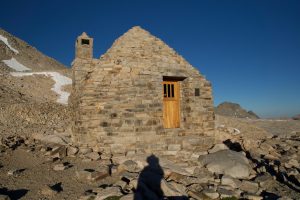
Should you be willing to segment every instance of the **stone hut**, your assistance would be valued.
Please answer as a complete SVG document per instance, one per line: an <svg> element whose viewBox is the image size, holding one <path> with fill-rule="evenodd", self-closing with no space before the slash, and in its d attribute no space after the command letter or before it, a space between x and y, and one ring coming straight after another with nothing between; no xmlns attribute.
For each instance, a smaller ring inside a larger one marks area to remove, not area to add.
<svg viewBox="0 0 300 200"><path fill-rule="evenodd" d="M208 145L207 138L213 138L214 126L214 112L211 83L194 67L161 40L139 27L134 27L115 41L110 49L98 59L93 59L93 40L85 32L76 39L76 56L72 64L73 76L73 88L71 96L73 115L73 141L79 145L93 147L104 153L119 153L144 151L153 153L174 154L179 151L197 150Z"/></svg>

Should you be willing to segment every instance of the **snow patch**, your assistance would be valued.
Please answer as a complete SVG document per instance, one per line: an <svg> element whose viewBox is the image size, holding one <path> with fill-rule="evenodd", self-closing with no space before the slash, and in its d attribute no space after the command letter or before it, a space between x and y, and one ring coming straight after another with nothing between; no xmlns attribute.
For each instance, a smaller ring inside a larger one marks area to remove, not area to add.
<svg viewBox="0 0 300 200"><path fill-rule="evenodd" d="M8 47L14 52L17 54L19 53L19 51L13 48L9 43L6 37L5 37L1 35L0 36L0 40L3 41L6 45Z"/></svg>
<svg viewBox="0 0 300 200"><path fill-rule="evenodd" d="M5 60L1 61L3 62L9 67L15 70L20 72L21 71L30 71L31 69L18 62L15 58L11 58L10 60Z"/></svg>
<svg viewBox="0 0 300 200"><path fill-rule="evenodd" d="M18 77L36 75L41 75L50 76L55 82L54 86L50 89L55 92L59 95L59 98L57 100L58 103L64 104L68 104L68 100L70 93L68 92L62 91L62 86L72 84L72 79L68 78L69 77L64 76L57 72L11 72L11 75L14 76Z"/></svg>

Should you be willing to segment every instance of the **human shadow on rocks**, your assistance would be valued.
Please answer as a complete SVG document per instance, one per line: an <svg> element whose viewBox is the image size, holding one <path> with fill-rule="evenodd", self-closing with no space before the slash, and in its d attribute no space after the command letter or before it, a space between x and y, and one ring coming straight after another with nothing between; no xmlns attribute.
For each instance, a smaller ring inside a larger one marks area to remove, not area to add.
<svg viewBox="0 0 300 200"><path fill-rule="evenodd" d="M165 196L161 187L161 182L164 177L164 173L162 168L159 164L159 158L154 155L150 155L152 156L147 157L147 161L148 165L142 170L139 176L138 182L136 190L134 194L134 200L184 200L189 199L185 196L171 197L167 197Z"/></svg>
<svg viewBox="0 0 300 200"><path fill-rule="evenodd" d="M26 193L30 190L24 189L13 190L9 190L6 188L0 188L0 195L5 195L10 196L8 197L12 200L16 200L21 199L24 195L25 197Z"/></svg>

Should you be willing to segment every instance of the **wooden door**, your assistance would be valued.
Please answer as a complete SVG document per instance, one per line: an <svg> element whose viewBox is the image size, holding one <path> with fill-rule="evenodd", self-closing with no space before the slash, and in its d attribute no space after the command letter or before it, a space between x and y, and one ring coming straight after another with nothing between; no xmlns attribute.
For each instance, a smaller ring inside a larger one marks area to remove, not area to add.
<svg viewBox="0 0 300 200"><path fill-rule="evenodd" d="M179 101L180 99L180 95L179 82L173 81L163 81L163 112L164 128L179 128L180 126L180 115L179 111L180 109L180 105Z"/></svg>

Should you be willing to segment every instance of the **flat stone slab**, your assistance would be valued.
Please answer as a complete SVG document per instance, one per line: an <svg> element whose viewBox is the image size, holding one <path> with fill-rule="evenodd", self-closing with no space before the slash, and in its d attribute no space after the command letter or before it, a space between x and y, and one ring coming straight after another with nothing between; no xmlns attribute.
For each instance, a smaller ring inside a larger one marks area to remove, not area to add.
<svg viewBox="0 0 300 200"><path fill-rule="evenodd" d="M220 150L220 151L199 157L199 162L208 169L212 173L228 175L234 178L241 178L241 179L245 178L248 179L251 171L251 167L247 158L241 153L230 150Z"/></svg>

